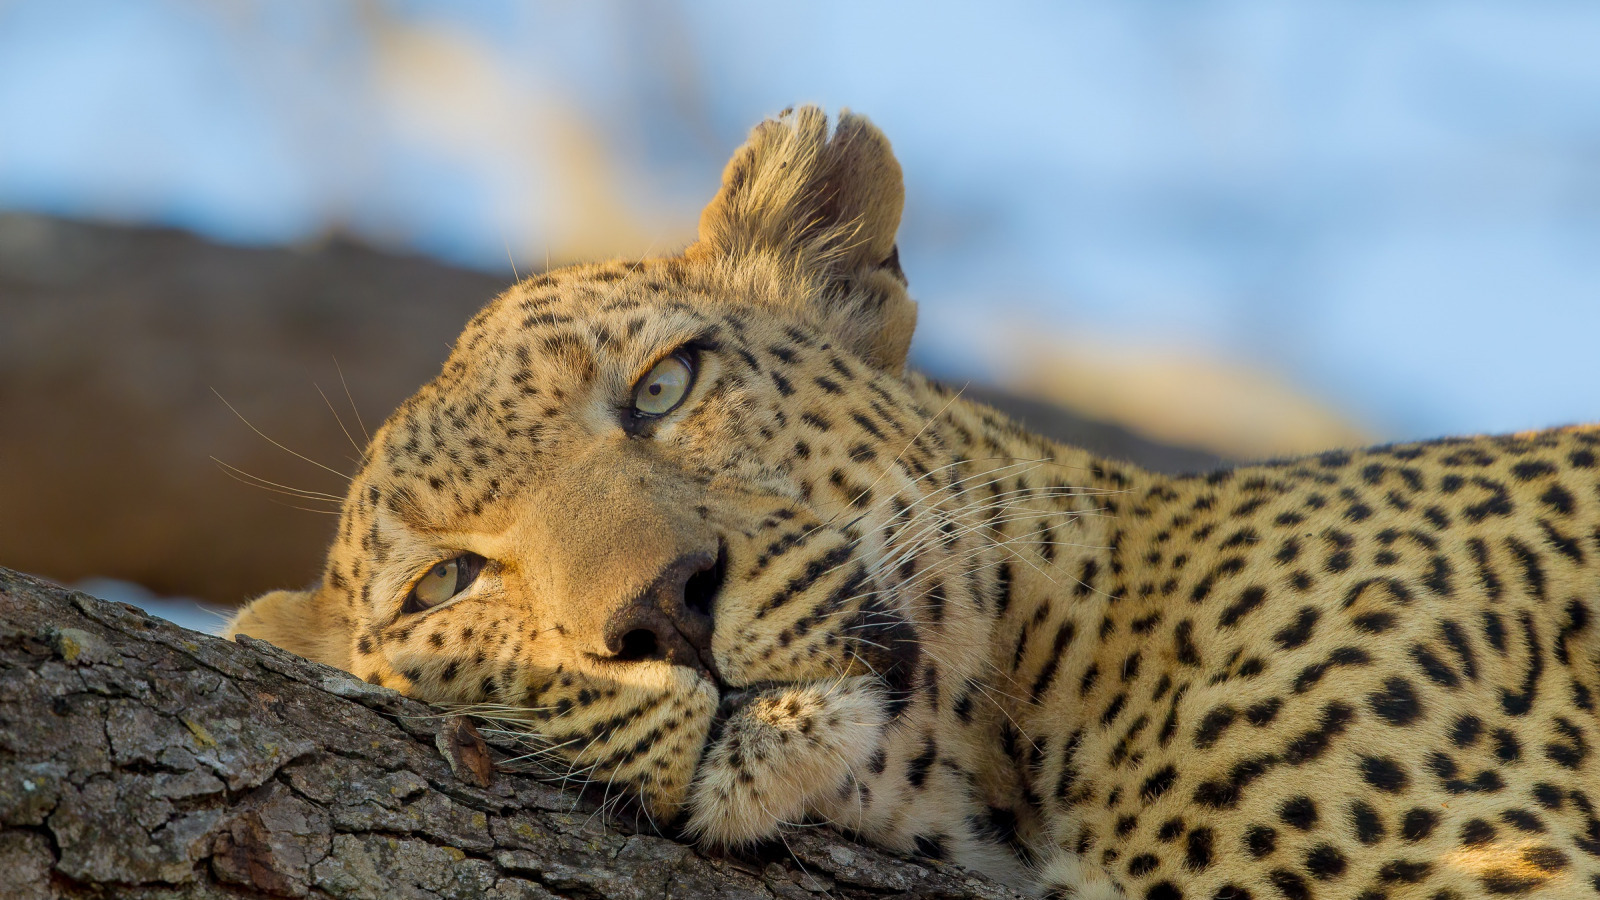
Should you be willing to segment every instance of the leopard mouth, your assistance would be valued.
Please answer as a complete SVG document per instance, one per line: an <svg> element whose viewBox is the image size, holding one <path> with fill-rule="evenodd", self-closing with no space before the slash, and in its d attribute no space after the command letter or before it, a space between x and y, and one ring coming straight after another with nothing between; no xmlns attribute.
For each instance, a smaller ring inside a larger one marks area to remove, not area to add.
<svg viewBox="0 0 1600 900"><path fill-rule="evenodd" d="M719 540L716 554L712 563L691 575L685 583L683 601L684 605L691 614L709 623L715 623L715 607L726 580L728 568L728 554L725 542ZM711 647L713 627L707 629L703 640L694 642L694 648L699 664L695 667L701 676L713 682L721 693L724 689L724 680L717 666Z"/></svg>
<svg viewBox="0 0 1600 900"><path fill-rule="evenodd" d="M855 611L833 618L814 611L811 621L827 622L828 634L810 632L816 655L803 661L792 678L766 664L747 643L722 645L723 661L700 672L701 685L716 691L691 783L674 819L685 835L712 845L741 846L773 836L785 822L800 820L832 802L881 747L887 732L906 722L913 714L923 672L920 629L908 618L894 593L858 576L855 580L828 587L836 596L822 610L850 603ZM750 641L749 626L736 615L718 616L717 626ZM743 668L754 657L759 665Z"/></svg>
<svg viewBox="0 0 1600 900"><path fill-rule="evenodd" d="M915 693L922 654L920 635L912 623L897 613L881 609L864 608L860 616L863 639L859 641L856 654L883 683L889 705L887 712L891 721L901 718Z"/></svg>
<svg viewBox="0 0 1600 900"><path fill-rule="evenodd" d="M890 724L903 718L915 695L918 666L921 654L914 627L901 619L892 624L879 626L869 643L862 644L876 651L871 659L862 657L873 670L873 678L881 684L885 718ZM728 685L714 669L702 675L713 682L719 694L718 704L713 714L703 745L707 749L717 747L723 740L729 722L754 701L763 696L806 687L814 683L805 681L787 682L770 680L737 686Z"/></svg>
<svg viewBox="0 0 1600 900"><path fill-rule="evenodd" d="M856 654L882 684L888 706L886 711L890 720L900 719L915 693L921 650L916 628L898 615L886 620L868 621L858 625L866 633L857 643ZM714 746L720 738L729 719L754 699L769 692L805 686L805 681L790 682L770 680L735 686L728 683L712 660L707 660L706 667L699 670L699 675L712 682L720 697L706 739L706 746Z"/></svg>

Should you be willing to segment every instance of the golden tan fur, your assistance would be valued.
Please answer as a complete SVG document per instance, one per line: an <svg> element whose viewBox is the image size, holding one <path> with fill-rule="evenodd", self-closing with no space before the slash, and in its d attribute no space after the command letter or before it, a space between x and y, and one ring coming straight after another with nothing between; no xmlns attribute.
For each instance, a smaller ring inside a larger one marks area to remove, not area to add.
<svg viewBox="0 0 1600 900"><path fill-rule="evenodd" d="M518 283L471 321L441 375L398 410L374 438L348 496L322 581L310 591L269 594L240 613L228 633L247 633L432 701L491 705L549 744L549 758L591 782L638 797L646 814L710 844L760 841L793 821L829 821L891 848L945 858L1064 895L1167 898L1575 896L1600 877L1596 728L1600 435L1582 430L1395 446L1175 480L1048 442L904 368L915 316L893 244L902 204L899 170L884 138L863 119L805 108L759 126L730 163L694 244L680 257L574 267ZM683 404L658 419L634 415L635 385L666 357L688 359L696 376ZM442 561L484 559L478 578L444 604L416 606L417 581Z"/></svg>

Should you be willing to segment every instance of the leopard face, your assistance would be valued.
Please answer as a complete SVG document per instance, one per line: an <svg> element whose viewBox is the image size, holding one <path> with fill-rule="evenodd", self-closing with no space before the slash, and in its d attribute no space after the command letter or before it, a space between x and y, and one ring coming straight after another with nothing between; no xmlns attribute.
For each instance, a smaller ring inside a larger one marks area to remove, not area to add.
<svg viewBox="0 0 1600 900"><path fill-rule="evenodd" d="M926 416L902 386L801 317L756 316L716 298L740 292L702 282L682 263L585 270L518 286L462 335L463 360L385 425L352 495L350 568L336 565L328 580L372 585L374 614L356 632L353 670L433 700L518 707L536 731L586 776L642 794L652 815L669 817L689 803L694 831L734 840L771 834L775 822L817 814L817 788L830 800L850 788L851 771L865 771L884 731L904 716L919 673L926 622L915 572L945 565L969 545L893 538L894 527L944 483L928 470L931 449L911 444ZM877 409L803 400L796 385L810 383L812 393L873 395ZM425 604L420 574L455 580ZM885 468L879 447L893 436L905 465Z"/></svg>

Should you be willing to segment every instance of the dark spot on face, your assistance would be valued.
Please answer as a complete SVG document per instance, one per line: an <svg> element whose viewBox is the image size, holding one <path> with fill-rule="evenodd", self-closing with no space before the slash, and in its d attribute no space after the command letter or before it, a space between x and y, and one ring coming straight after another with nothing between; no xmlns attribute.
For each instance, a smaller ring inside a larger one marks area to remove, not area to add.
<svg viewBox="0 0 1600 900"><path fill-rule="evenodd" d="M1405 679L1397 676L1386 679L1382 689L1368 695L1368 705L1377 716L1393 726L1409 726L1422 717L1424 708L1411 683Z"/></svg>
<svg viewBox="0 0 1600 900"><path fill-rule="evenodd" d="M1292 871L1284 869L1277 869L1268 874L1269 879L1285 900L1312 900L1312 894L1308 885L1302 876Z"/></svg>
<svg viewBox="0 0 1600 900"><path fill-rule="evenodd" d="M1252 726L1262 727L1271 723L1277 716L1282 706L1281 698L1272 697L1258 702L1246 709L1245 714L1247 720Z"/></svg>
<svg viewBox="0 0 1600 900"><path fill-rule="evenodd" d="M1203 871L1209 867L1213 859L1213 846L1215 838L1213 831L1209 828L1199 827L1189 832L1185 860L1185 864L1190 871L1199 872Z"/></svg>
<svg viewBox="0 0 1600 900"><path fill-rule="evenodd" d="M1252 856L1257 859L1265 858L1275 852L1277 844L1277 835L1276 830L1268 826L1256 825L1249 828L1245 833L1243 839L1245 849Z"/></svg>
<svg viewBox="0 0 1600 900"><path fill-rule="evenodd" d="M1544 833L1547 829L1538 816L1526 810L1518 809L1511 809L1501 812L1501 819L1510 826L1526 833Z"/></svg>
<svg viewBox="0 0 1600 900"><path fill-rule="evenodd" d="M1364 845L1372 845L1382 841L1387 832L1379 813L1370 803L1357 800L1350 806L1350 819L1356 839Z"/></svg>
<svg viewBox="0 0 1600 900"><path fill-rule="evenodd" d="M930 769L937 753L936 745L931 738L925 738L922 752L908 762L906 776L908 783L919 790L923 787Z"/></svg>
<svg viewBox="0 0 1600 900"><path fill-rule="evenodd" d="M1433 867L1429 862L1403 859L1395 859L1385 862L1379 869L1379 880L1386 883L1419 883L1427 878Z"/></svg>
<svg viewBox="0 0 1600 900"><path fill-rule="evenodd" d="M1219 809L1230 809L1237 806L1244 789L1282 762L1276 754L1262 754L1240 760L1230 769L1226 781L1220 778L1208 779L1197 786L1193 795L1196 802L1204 806Z"/></svg>
<svg viewBox="0 0 1600 900"><path fill-rule="evenodd" d="M1439 823L1440 815L1437 811L1427 808L1417 807L1410 810L1403 816L1401 826L1401 835L1404 840L1414 843L1425 839L1430 836Z"/></svg>
<svg viewBox="0 0 1600 900"><path fill-rule="evenodd" d="M1283 750L1283 759L1291 765L1301 765L1321 757L1329 748L1336 737L1344 732L1355 716L1355 710L1341 701L1331 701L1324 706L1318 726L1295 737Z"/></svg>
<svg viewBox="0 0 1600 900"><path fill-rule="evenodd" d="M1215 745L1222 734L1237 718L1238 712L1234 707L1224 704L1207 712L1197 727L1193 740L1194 746L1198 749L1208 749Z"/></svg>
<svg viewBox="0 0 1600 900"><path fill-rule="evenodd" d="M1306 832L1316 826L1318 819L1318 812L1314 801L1306 796L1298 796L1285 801L1279 806L1279 818L1285 824Z"/></svg>
<svg viewBox="0 0 1600 900"><path fill-rule="evenodd" d="M1509 729L1499 728L1493 732L1493 739L1495 755L1503 763L1509 764L1519 761L1522 753L1520 744L1514 734Z"/></svg>
<svg viewBox="0 0 1600 900"><path fill-rule="evenodd" d="M1398 793L1403 791L1409 786L1409 776L1397 761L1389 757L1362 755L1359 759L1358 767L1362 779L1371 786L1387 793Z"/></svg>
<svg viewBox="0 0 1600 900"><path fill-rule="evenodd" d="M1305 869L1317 880L1328 880L1335 879L1343 875L1347 867L1347 860L1334 846L1325 843L1312 848L1307 854L1305 861Z"/></svg>
<svg viewBox="0 0 1600 900"><path fill-rule="evenodd" d="M880 748L868 759L868 770L874 775L880 775L885 771L887 763L887 755L885 750Z"/></svg>
<svg viewBox="0 0 1600 900"><path fill-rule="evenodd" d="M1177 772L1174 766L1168 765L1154 773L1145 780L1141 789L1140 796L1148 802L1153 801L1166 793L1173 785L1177 778Z"/></svg>
<svg viewBox="0 0 1600 900"><path fill-rule="evenodd" d="M1310 639L1320 614L1314 607L1307 606L1300 609L1294 622L1276 633L1273 638L1283 650L1291 650L1303 645Z"/></svg>
<svg viewBox="0 0 1600 900"><path fill-rule="evenodd" d="M1159 859L1152 854L1141 854L1129 859L1128 870L1130 876L1137 878L1147 875L1156 869L1159 864Z"/></svg>
<svg viewBox="0 0 1600 900"><path fill-rule="evenodd" d="M1162 881L1153 885L1146 891L1145 900L1184 900L1183 892L1169 881Z"/></svg>
<svg viewBox="0 0 1600 900"><path fill-rule="evenodd" d="M1497 831L1491 824L1480 818L1474 818L1465 823L1462 827L1460 833L1460 841L1462 845L1470 847L1486 845L1494 841Z"/></svg>

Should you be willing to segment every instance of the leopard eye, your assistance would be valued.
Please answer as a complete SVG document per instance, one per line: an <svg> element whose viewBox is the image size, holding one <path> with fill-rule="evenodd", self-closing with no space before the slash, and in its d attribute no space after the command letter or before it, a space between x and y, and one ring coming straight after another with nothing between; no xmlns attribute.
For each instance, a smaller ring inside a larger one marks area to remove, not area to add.
<svg viewBox="0 0 1600 900"><path fill-rule="evenodd" d="M681 404L687 394L693 379L693 370L687 357L682 354L675 354L661 360L639 381L634 390L634 409L638 414L651 417L665 415Z"/></svg>
<svg viewBox="0 0 1600 900"><path fill-rule="evenodd" d="M474 582L485 562L484 558L476 554L466 553L454 558L437 563L416 581L403 606L404 612L418 612L438 606L463 592Z"/></svg>

